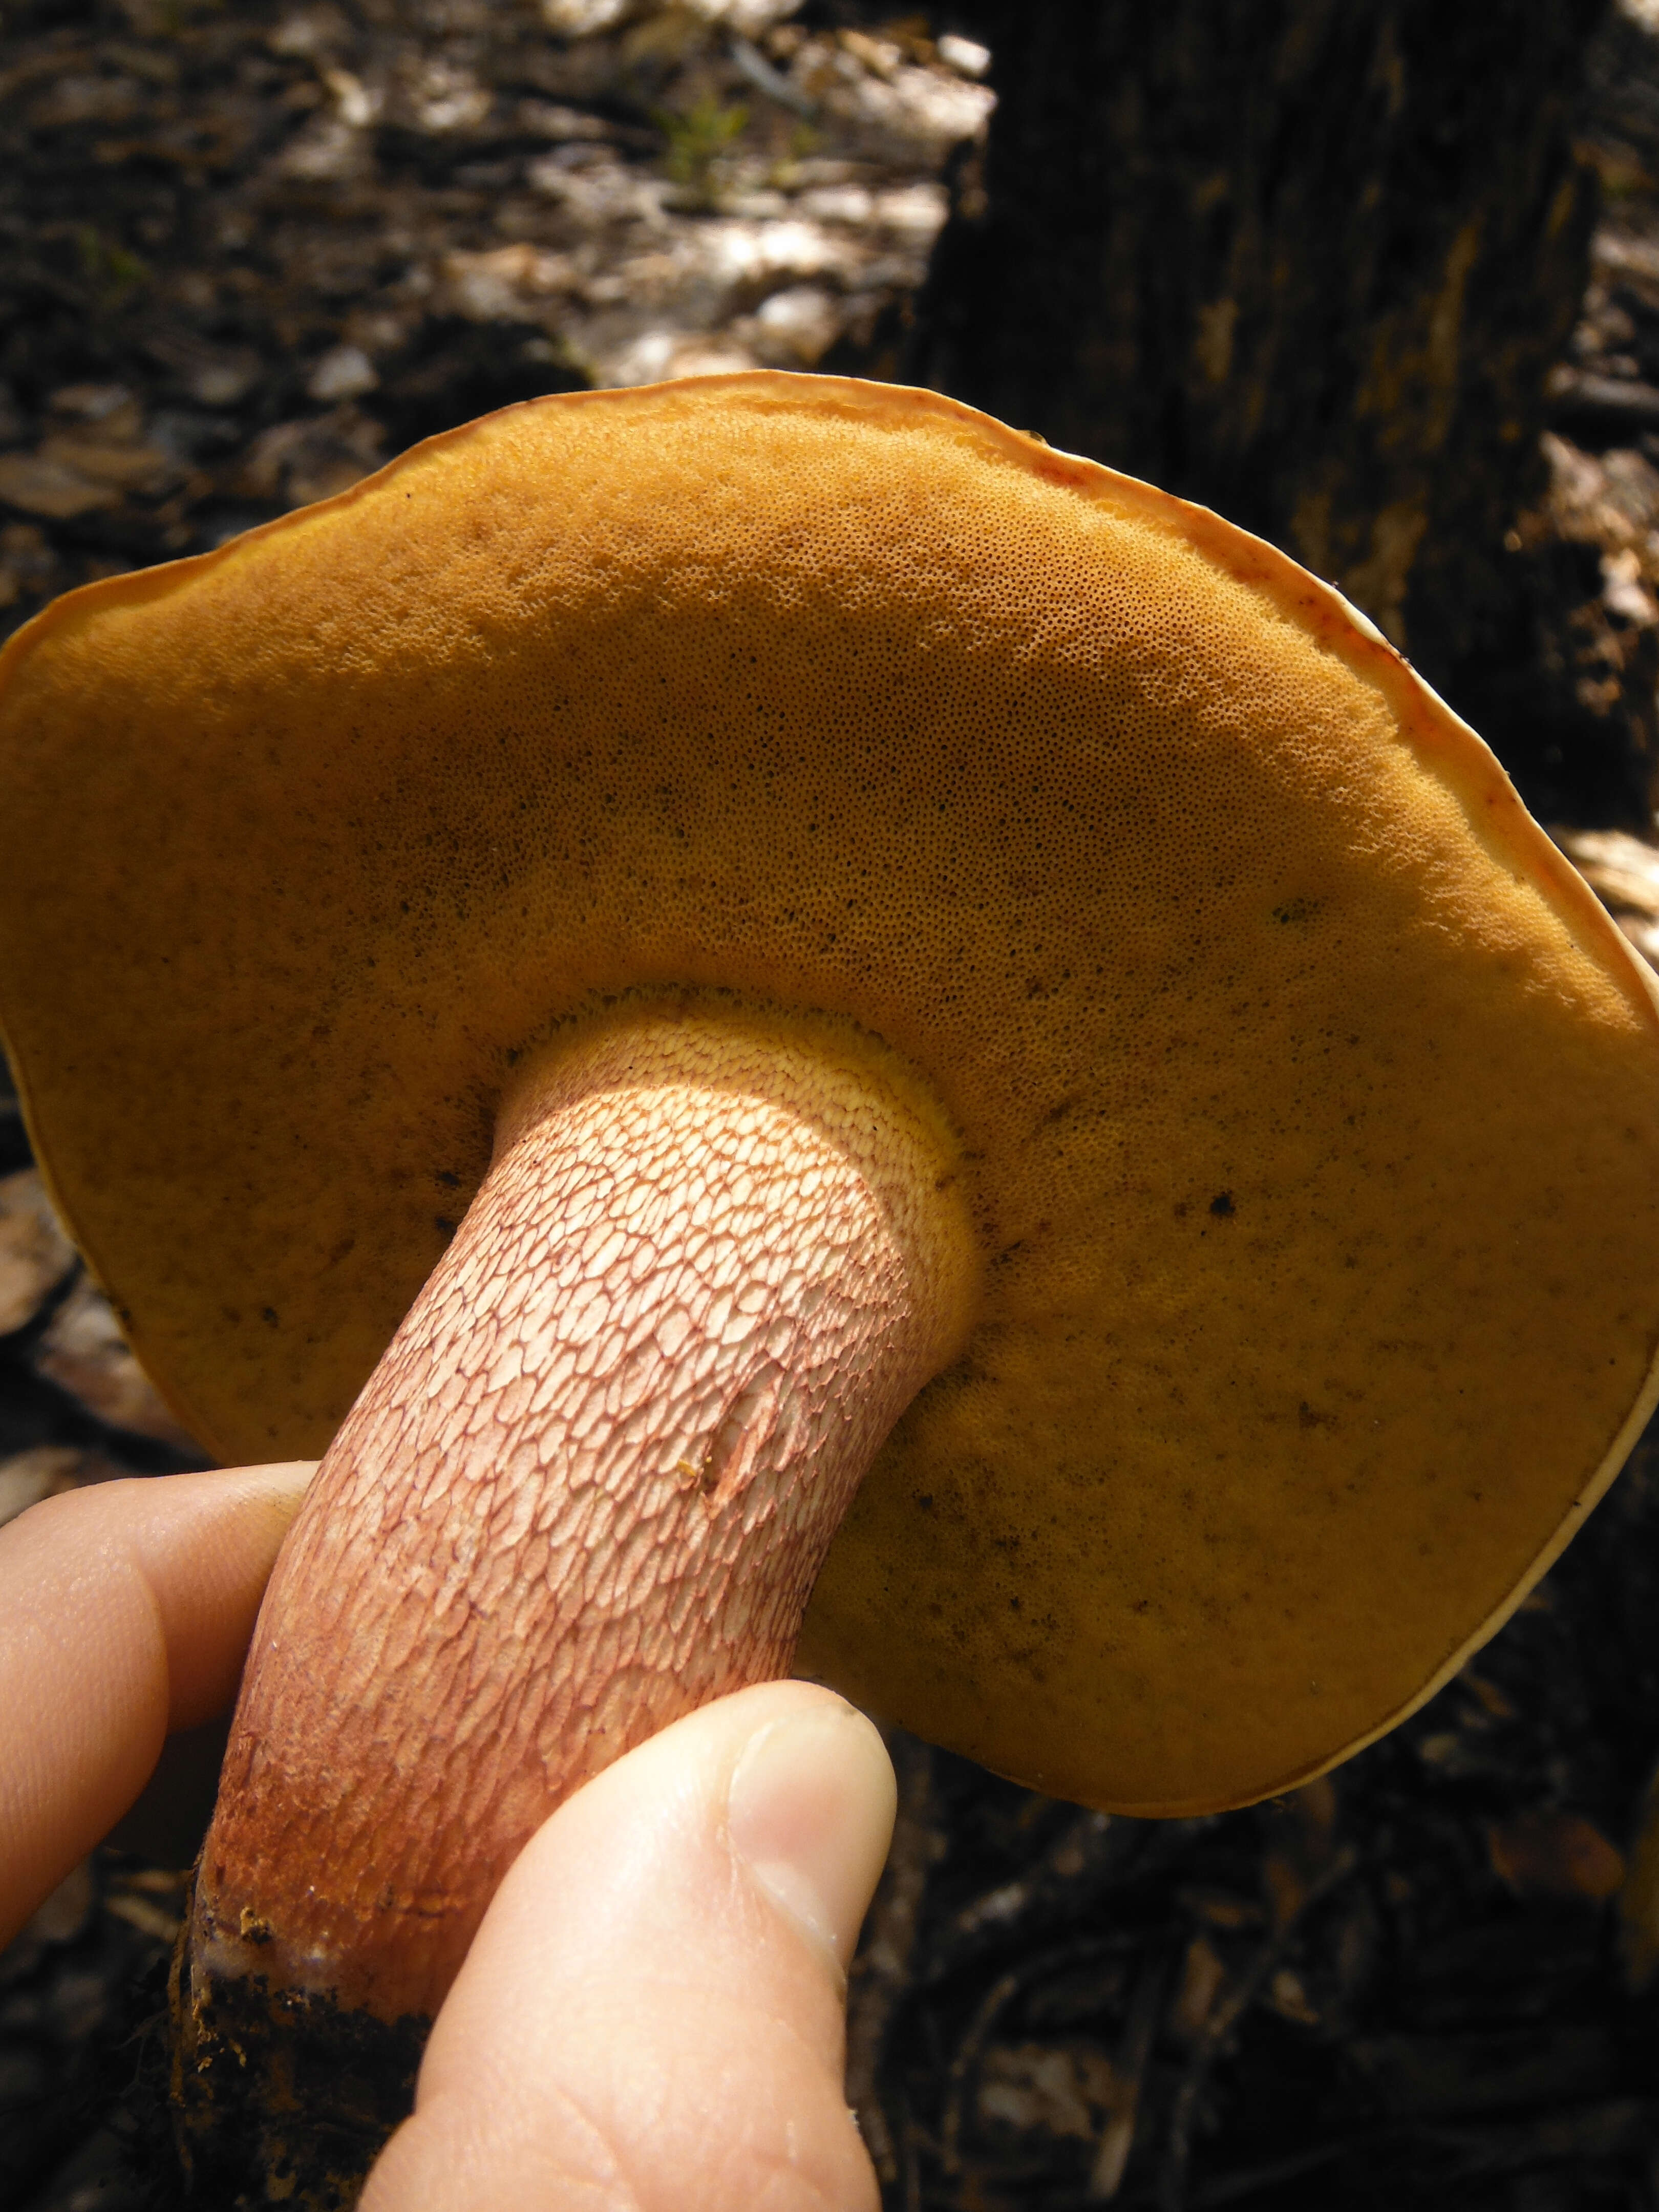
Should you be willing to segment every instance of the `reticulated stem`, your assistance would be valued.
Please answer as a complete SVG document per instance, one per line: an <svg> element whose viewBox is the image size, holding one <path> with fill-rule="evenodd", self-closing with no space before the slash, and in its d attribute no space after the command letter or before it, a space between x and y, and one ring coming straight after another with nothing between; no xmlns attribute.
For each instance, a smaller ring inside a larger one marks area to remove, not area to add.
<svg viewBox="0 0 1659 2212"><path fill-rule="evenodd" d="M894 1419L965 1334L972 1245L939 1131L863 1043L835 1029L659 1015L584 1035L547 1055L519 1083L503 1115L495 1164L468 1215L329 1451L272 1581L257 1632L196 1891L190 1971L193 1988L246 1972L388 2021L436 2009L507 1865L560 1799L635 1743L720 1693L788 1672L806 1599L842 1514Z"/></svg>

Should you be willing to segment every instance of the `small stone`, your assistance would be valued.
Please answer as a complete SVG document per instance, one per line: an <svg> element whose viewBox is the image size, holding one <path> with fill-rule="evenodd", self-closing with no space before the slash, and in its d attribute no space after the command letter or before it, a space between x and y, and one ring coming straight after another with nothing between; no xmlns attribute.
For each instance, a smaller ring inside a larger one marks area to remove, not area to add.
<svg viewBox="0 0 1659 2212"><path fill-rule="evenodd" d="M352 399L376 388L380 380L367 354L357 345L342 344L325 353L314 368L306 386L310 398L327 404Z"/></svg>
<svg viewBox="0 0 1659 2212"><path fill-rule="evenodd" d="M989 48L972 40L947 32L938 39L935 50L940 61L958 75L977 82L988 74L993 58Z"/></svg>
<svg viewBox="0 0 1659 2212"><path fill-rule="evenodd" d="M25 1327L75 1265L75 1253L58 1224L38 1170L27 1168L0 1180L0 1337Z"/></svg>
<svg viewBox="0 0 1659 2212"><path fill-rule="evenodd" d="M255 380L256 372L243 364L228 361L205 362L192 371L188 380L189 393L199 404L210 407L233 407L242 400Z"/></svg>
<svg viewBox="0 0 1659 2212"><path fill-rule="evenodd" d="M762 360L781 366L811 368L840 336L842 317L836 300L821 287L793 286L769 296L751 319L755 346Z"/></svg>

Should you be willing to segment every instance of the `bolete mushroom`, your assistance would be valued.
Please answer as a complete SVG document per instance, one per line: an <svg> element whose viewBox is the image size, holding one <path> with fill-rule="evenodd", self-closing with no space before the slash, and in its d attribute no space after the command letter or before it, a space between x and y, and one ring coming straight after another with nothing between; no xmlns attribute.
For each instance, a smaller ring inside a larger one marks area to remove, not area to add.
<svg viewBox="0 0 1659 2212"><path fill-rule="evenodd" d="M532 402L425 443L355 489L189 562L90 585L38 617L0 659L0 1006L42 1158L65 1215L178 1413L227 1460L329 1452L266 1599L198 1881L184 1986L189 2081L280 2031L265 2154L293 2188L289 2112L384 2033L408 2060L506 1863L566 1790L688 1705L798 1663L893 1719L1041 1789L1144 1815L1236 1805L1313 1776L1399 1720L1498 1624L1613 1474L1659 1388L1659 1014L1644 969L1480 743L1338 593L1218 518L927 393L833 380L754 374Z"/></svg>

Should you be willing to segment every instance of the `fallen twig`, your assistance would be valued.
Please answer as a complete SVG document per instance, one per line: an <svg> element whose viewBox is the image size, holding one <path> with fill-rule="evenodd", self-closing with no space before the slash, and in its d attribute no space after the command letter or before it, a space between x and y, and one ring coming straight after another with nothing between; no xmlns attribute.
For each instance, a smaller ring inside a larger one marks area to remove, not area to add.
<svg viewBox="0 0 1659 2212"><path fill-rule="evenodd" d="M1268 1933L1251 1962L1215 2007L1194 2041L1185 2075L1175 2098L1158 2194L1159 2212L1186 2212L1194 2137L1209 2075L1238 2025L1277 1969L1309 1910L1345 1881L1358 1863L1358 1851L1347 1845L1308 1887L1292 1911Z"/></svg>

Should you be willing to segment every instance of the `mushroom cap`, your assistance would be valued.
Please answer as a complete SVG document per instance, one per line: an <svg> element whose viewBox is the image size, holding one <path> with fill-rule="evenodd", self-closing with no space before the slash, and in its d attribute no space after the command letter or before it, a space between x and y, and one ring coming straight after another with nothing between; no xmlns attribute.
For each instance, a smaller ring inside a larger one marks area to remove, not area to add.
<svg viewBox="0 0 1659 2212"><path fill-rule="evenodd" d="M926 392L765 374L530 402L425 443L351 491L191 561L92 585L46 609L0 657L0 1010L52 1188L147 1364L185 1419L227 1459L317 1452L351 1401L482 1178L513 1062L558 1024L619 994L708 990L857 1023L918 1070L959 1133L984 1265L968 1349L902 1417L836 1541L810 1610L801 1663L911 1728L1053 1793L1146 1814L1238 1803L1315 1773L1401 1717L1495 1626L1613 1474L1654 1400L1659 1322L1659 1013L1638 962L1480 743L1336 592L1216 517Z"/></svg>

